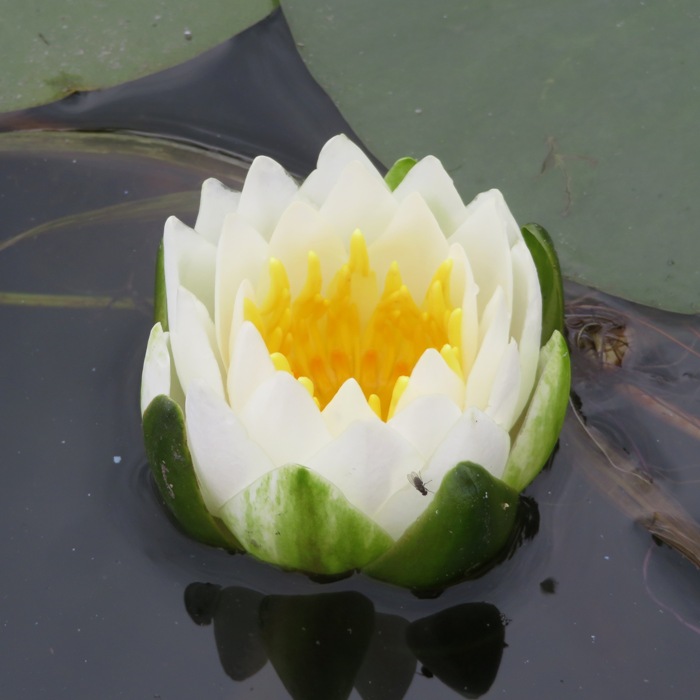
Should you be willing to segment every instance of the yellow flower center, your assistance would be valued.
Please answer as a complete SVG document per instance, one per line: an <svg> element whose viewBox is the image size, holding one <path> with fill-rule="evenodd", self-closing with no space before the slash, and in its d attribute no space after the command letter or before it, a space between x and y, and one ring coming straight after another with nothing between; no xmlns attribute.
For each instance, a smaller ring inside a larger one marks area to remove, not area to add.
<svg viewBox="0 0 700 700"><path fill-rule="evenodd" d="M462 309L451 305L449 287L453 261L447 258L436 270L421 306L417 305L402 280L398 264L394 262L387 273L382 294L378 298L375 272L371 269L365 239L358 229L351 238L348 260L339 270L323 295L320 260L314 251L309 251L307 275L303 288L296 298L292 300L288 277L284 265L274 257L269 260L270 289L265 299L259 307L253 300L245 299L244 315L260 332L277 369L290 372L304 385L321 409L325 407L345 381L352 377L356 379L374 412L384 420L390 419L416 362L429 347L437 349L451 369L463 378L460 349Z"/></svg>

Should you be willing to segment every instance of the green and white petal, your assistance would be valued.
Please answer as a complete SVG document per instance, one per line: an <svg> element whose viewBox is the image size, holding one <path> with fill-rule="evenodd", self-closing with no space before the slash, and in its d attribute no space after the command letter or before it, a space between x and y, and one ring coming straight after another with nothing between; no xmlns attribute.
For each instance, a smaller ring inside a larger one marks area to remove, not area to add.
<svg viewBox="0 0 700 700"><path fill-rule="evenodd" d="M166 222L163 239L164 255L163 260L169 329L171 330L176 326L178 288L183 285L206 306L210 316L214 318L214 283L216 263L216 247L172 215Z"/></svg>
<svg viewBox="0 0 700 700"><path fill-rule="evenodd" d="M198 233L214 245L218 243L226 216L236 212L240 198L240 192L233 191L214 178L208 178L202 185L199 210L194 229Z"/></svg>
<svg viewBox="0 0 700 700"><path fill-rule="evenodd" d="M278 162L266 156L259 156L253 160L245 180L238 206L237 213L246 220L268 241L281 215L297 194L298 186L294 180Z"/></svg>
<svg viewBox="0 0 700 700"><path fill-rule="evenodd" d="M177 315L170 331L170 340L177 373L181 385L186 395L192 382L201 380L220 396L224 397L224 389L222 367L215 336L215 329L207 310L200 300L186 288L179 287L177 299Z"/></svg>
<svg viewBox="0 0 700 700"><path fill-rule="evenodd" d="M380 422L381 420L370 407L364 394L358 383L353 377L344 382L328 404L324 408L321 414L331 435L336 437L345 431L349 425L358 420Z"/></svg>
<svg viewBox="0 0 700 700"><path fill-rule="evenodd" d="M203 499L208 511L215 514L234 495L274 468L273 463L258 444L251 440L242 424L224 400L203 384L198 382L191 386L186 399L186 422L188 442Z"/></svg>
<svg viewBox="0 0 700 700"><path fill-rule="evenodd" d="M155 397L161 394L169 396L171 381L171 362L169 338L169 334L164 332L160 323L156 323L153 327L149 336L142 373L141 392L140 397L141 413L143 414L148 406Z"/></svg>
<svg viewBox="0 0 700 700"><path fill-rule="evenodd" d="M239 415L251 438L260 444L276 466L303 462L321 449L331 438L318 408L305 388L289 373L278 370L273 377L261 384L253 394Z"/></svg>
<svg viewBox="0 0 700 700"><path fill-rule="evenodd" d="M454 185L452 178L447 173L439 160L433 156L426 156L411 168L401 183L394 191L394 197L400 201L414 193L420 194L427 204L437 220L446 237L450 237L463 221L466 215L465 206L462 199Z"/></svg>
<svg viewBox="0 0 700 700"><path fill-rule="evenodd" d="M383 281L392 264L397 261L403 281L414 299L421 304L436 270L448 255L448 246L439 224L423 199L418 193L412 193L401 202L386 230L369 246L368 250L372 267L376 272L378 280Z"/></svg>
<svg viewBox="0 0 700 700"><path fill-rule="evenodd" d="M264 561L286 568L321 574L338 574L361 568L378 557L392 545L392 539L371 520L350 504L340 490L319 475L299 465L286 465L267 474L227 502L220 512L221 517L249 553Z"/></svg>
<svg viewBox="0 0 700 700"><path fill-rule="evenodd" d="M406 483L405 474L419 470L424 460L411 444L384 422L378 420L354 421L346 430L305 462L306 466L325 478L339 489L352 505L371 518L383 503L402 485Z"/></svg>
<svg viewBox="0 0 700 700"><path fill-rule="evenodd" d="M524 489L540 471L549 457L555 446L564 421L569 398L571 375L570 358L565 338L556 330L547 344L542 348L535 388L522 423L517 429L506 467L502 476L503 481L518 491Z"/></svg>

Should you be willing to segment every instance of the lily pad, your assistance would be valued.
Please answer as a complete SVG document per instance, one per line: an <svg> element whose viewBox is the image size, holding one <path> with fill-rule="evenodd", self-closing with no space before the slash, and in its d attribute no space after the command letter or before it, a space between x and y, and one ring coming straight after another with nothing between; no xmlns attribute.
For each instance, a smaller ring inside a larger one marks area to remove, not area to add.
<svg viewBox="0 0 700 700"><path fill-rule="evenodd" d="M387 166L401 156L433 154L443 161L465 199L494 186L502 190L518 221L539 221L552 234L565 276L616 295L661 308L686 312L700 311L700 239L695 232L698 215L697 184L700 177L697 124L700 120L700 91L696 90L700 47L697 37L697 8L694 0L679 0L673 4L624 2L553 3L545 0L507 0L497 5L449 0L436 4L419 0L343 1L281 0L300 53L316 78L369 149Z"/></svg>

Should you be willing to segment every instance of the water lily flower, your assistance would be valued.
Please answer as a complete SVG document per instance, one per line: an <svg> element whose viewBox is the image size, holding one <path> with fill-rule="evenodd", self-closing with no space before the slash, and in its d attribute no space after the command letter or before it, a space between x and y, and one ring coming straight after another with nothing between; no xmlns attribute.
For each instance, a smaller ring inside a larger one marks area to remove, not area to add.
<svg viewBox="0 0 700 700"><path fill-rule="evenodd" d="M143 371L141 402L148 459L164 500L187 532L207 543L245 551L283 568L333 575L360 569L379 579L416 589L442 586L485 564L503 549L514 526L520 491L537 475L554 448L566 408L570 378L569 355L560 329L563 315L560 270L545 231L533 224L520 231L499 190L484 192L466 206L437 158L401 159L384 179L363 152L344 136L336 136L322 148L317 167L300 186L270 157L254 159L240 194L211 179L203 184L199 214L193 229L173 217L166 222L157 275L156 322L149 339Z"/></svg>

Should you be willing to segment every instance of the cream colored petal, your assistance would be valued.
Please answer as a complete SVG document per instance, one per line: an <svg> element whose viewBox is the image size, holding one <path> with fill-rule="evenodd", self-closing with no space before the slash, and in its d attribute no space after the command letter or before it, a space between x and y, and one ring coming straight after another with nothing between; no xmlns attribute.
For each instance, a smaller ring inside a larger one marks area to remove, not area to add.
<svg viewBox="0 0 700 700"><path fill-rule="evenodd" d="M273 377L259 386L244 408L240 416L251 438L260 445L276 466L292 463L305 464L309 457L319 451L331 438L318 408L305 388L289 373L279 370Z"/></svg>
<svg viewBox="0 0 700 700"><path fill-rule="evenodd" d="M433 395L441 395L450 399L459 410L464 404L464 383L446 363L438 351L430 347L422 355L414 367L407 385L396 406L394 416L398 414L413 403L417 398Z"/></svg>
<svg viewBox="0 0 700 700"><path fill-rule="evenodd" d="M214 178L209 178L202 184L199 210L194 230L214 245L218 243L226 216L236 212L240 198L240 193L232 190L224 185L218 180Z"/></svg>
<svg viewBox="0 0 700 700"><path fill-rule="evenodd" d="M354 378L347 379L323 410L321 414L330 433L333 437L337 437L352 423L357 420L382 422L370 407L358 383Z"/></svg>
<svg viewBox="0 0 700 700"><path fill-rule="evenodd" d="M479 289L474 280L472 269L464 249L458 244L453 244L450 248L449 257L454 261L451 279L451 298L453 306L462 308L461 339L461 353L463 375L468 376L477 354L479 342L479 322L477 302Z"/></svg>
<svg viewBox="0 0 700 700"><path fill-rule="evenodd" d="M465 406L475 406L483 411L487 407L501 359L510 340L510 315L503 290L499 286L488 303L481 319L479 331L480 338L478 353L467 379L465 398Z"/></svg>
<svg viewBox="0 0 700 700"><path fill-rule="evenodd" d="M252 323L245 321L237 333L235 344L232 348L231 360L227 377L227 386L229 403L236 414L240 414L248 401L260 385L274 376L276 371L265 343L257 329Z"/></svg>
<svg viewBox="0 0 700 700"><path fill-rule="evenodd" d="M171 216L166 221L163 238L165 283L168 312L168 326L172 329L176 323L178 288L184 286L203 302L212 318L214 314L214 285L216 258L216 247L175 217Z"/></svg>
<svg viewBox="0 0 700 700"><path fill-rule="evenodd" d="M243 280L250 280L253 286L258 283L261 273L265 269L269 255L268 244L258 231L239 216L234 214L227 217L223 225L223 230L217 250L216 263L215 308L215 321L219 351L227 366L229 355L229 343L234 304L238 290Z"/></svg>
<svg viewBox="0 0 700 700"><path fill-rule="evenodd" d="M401 436L380 420L354 421L343 433L334 439L306 462L306 466L315 471L338 487L352 504L371 518L377 510L404 482L406 473L419 469L423 462L417 451Z"/></svg>
<svg viewBox="0 0 700 700"><path fill-rule="evenodd" d="M516 243L511 250L513 267L514 287L513 315L511 323L511 334L518 343L519 351L521 382L519 395L515 410L515 419L519 416L527 403L533 389L539 359L542 327L542 297L536 268L525 242L521 240Z"/></svg>
<svg viewBox="0 0 700 700"><path fill-rule="evenodd" d="M445 396L433 395L418 398L403 410L388 421L387 425L411 443L425 461L429 459L437 447L454 424L461 417L461 411L450 398Z"/></svg>
<svg viewBox="0 0 700 700"><path fill-rule="evenodd" d="M478 310L481 317L486 304L492 297L496 288L501 287L504 292L509 310L513 297L513 276L510 252L513 220L498 189L479 194L466 208L467 215L463 223L449 239L449 244L458 243L463 246L471 265L476 283L480 290L478 301Z"/></svg>
<svg viewBox="0 0 700 700"><path fill-rule="evenodd" d="M394 197L400 201L414 193L419 193L430 208L445 236L449 236L455 231L465 218L465 206L451 178L445 170L440 160L433 156L427 156L418 162L409 172L394 192Z"/></svg>
<svg viewBox="0 0 700 700"><path fill-rule="evenodd" d="M372 266L380 283L384 280L391 265L394 261L398 263L403 281L416 302L422 303L437 268L448 256L448 245L437 221L419 193L411 193L401 202L386 230L370 245L368 250Z"/></svg>
<svg viewBox="0 0 700 700"><path fill-rule="evenodd" d="M259 231L265 239L269 239L282 213L296 195L298 190L297 184L285 170L282 166L272 159L265 156L259 156L253 161L246 177L237 211L246 220Z"/></svg>
<svg viewBox="0 0 700 700"><path fill-rule="evenodd" d="M177 299L177 317L170 333L171 346L179 380L186 395L193 381L200 380L219 396L224 397L224 388L221 363L215 338L214 326L204 305L186 288L180 286Z"/></svg>
<svg viewBox="0 0 700 700"><path fill-rule="evenodd" d="M323 147L319 154L317 167L302 184L299 190L299 198L312 204L318 208L323 204L342 173L351 162L356 161L378 180L383 179L369 159L361 149L342 133L330 139Z"/></svg>
<svg viewBox="0 0 700 700"><path fill-rule="evenodd" d="M521 367L517 344L515 340L511 340L502 355L501 360L497 369L485 413L489 416L500 426L508 432L518 416L516 412L520 392L521 376Z"/></svg>
<svg viewBox="0 0 700 700"><path fill-rule="evenodd" d="M374 516L374 521L381 527L395 540L401 537L406 529L410 525L420 516L433 500L433 485L429 484L425 487L428 491L425 495L421 494L409 481L413 472L422 477L420 470L407 471L404 477L404 482L401 486L381 507Z"/></svg>
<svg viewBox="0 0 700 700"><path fill-rule="evenodd" d="M223 399L200 382L193 382L186 400L186 422L188 442L201 492L206 506L215 515L224 503L273 468L273 464L261 448L250 439L243 425Z"/></svg>
<svg viewBox="0 0 700 700"><path fill-rule="evenodd" d="M308 254L311 250L318 256L325 289L341 266L347 261L347 253L343 242L339 236L334 234L327 221L310 205L301 201L294 201L283 213L270 239L269 255L280 260L284 265L288 276L292 298L296 297L303 287L307 277L308 261Z"/></svg>
<svg viewBox="0 0 700 700"><path fill-rule="evenodd" d="M149 336L143 367L140 398L141 411L142 415L154 397L163 394L170 395L171 361L169 342L169 333L164 332L160 323L156 323L153 327Z"/></svg>
<svg viewBox="0 0 700 700"><path fill-rule="evenodd" d="M353 161L346 166L320 208L321 213L332 227L336 235L340 236L347 249L352 234L356 229L360 230L369 244L379 237L384 231L395 214L397 205L385 182L357 161Z"/></svg>
<svg viewBox="0 0 700 700"><path fill-rule="evenodd" d="M244 279L241 283L235 296L228 344L229 350L229 359L236 342L237 335L245 320L245 299L255 300L257 298L250 280Z"/></svg>

